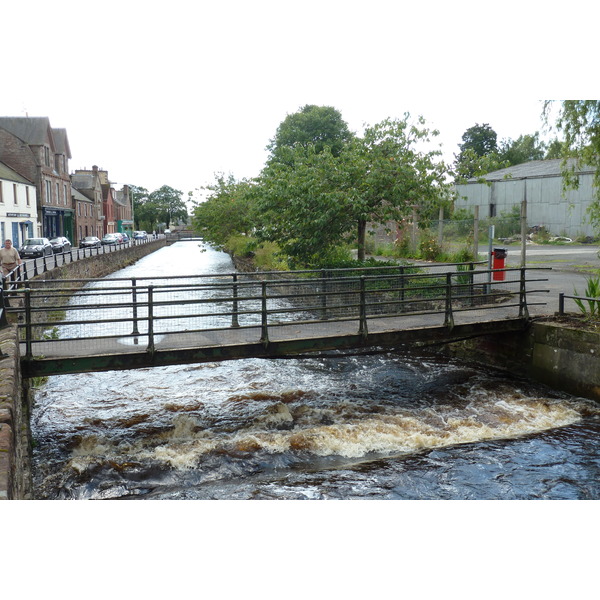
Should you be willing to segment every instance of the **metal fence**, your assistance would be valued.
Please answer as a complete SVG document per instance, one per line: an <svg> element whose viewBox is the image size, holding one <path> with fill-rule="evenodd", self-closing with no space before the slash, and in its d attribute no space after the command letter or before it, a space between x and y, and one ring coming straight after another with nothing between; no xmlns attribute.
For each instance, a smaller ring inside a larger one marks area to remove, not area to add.
<svg viewBox="0 0 600 600"><path fill-rule="evenodd" d="M145 345L148 351L186 340L192 345L199 343L199 333L248 330L250 338L265 344L278 335L278 327L299 326L298 334L307 337L320 335L316 325L354 322L357 332L366 336L374 322L391 318L418 317L426 324L434 322L434 315L445 326L452 327L457 319L485 320L495 318L528 316L528 294L547 290L535 289L537 282L547 281L534 269L534 277L526 278L526 269L479 270L472 264L438 265L430 268L401 266L377 268L283 272L240 273L162 278L111 278L98 280L20 281L4 294L10 306L5 310L18 321L19 338L26 348L25 357L29 359L36 355L54 356L83 343L88 353L114 352L117 347Z"/></svg>

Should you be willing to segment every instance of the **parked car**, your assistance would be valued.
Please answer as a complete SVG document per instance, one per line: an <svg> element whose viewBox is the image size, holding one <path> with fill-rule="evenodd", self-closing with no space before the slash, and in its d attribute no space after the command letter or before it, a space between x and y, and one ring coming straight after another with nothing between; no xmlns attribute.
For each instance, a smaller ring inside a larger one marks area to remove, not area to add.
<svg viewBox="0 0 600 600"><path fill-rule="evenodd" d="M94 236L85 236L80 242L79 248L88 248L101 247L102 243L98 237Z"/></svg>
<svg viewBox="0 0 600 600"><path fill-rule="evenodd" d="M139 240L147 240L148 236L146 231L135 231L133 235L134 239Z"/></svg>
<svg viewBox="0 0 600 600"><path fill-rule="evenodd" d="M69 240L65 237L55 237L50 239L51 244L54 252L55 253L67 252L71 250L71 244Z"/></svg>
<svg viewBox="0 0 600 600"><path fill-rule="evenodd" d="M30 238L25 240L19 250L20 258L27 258L40 257L46 255L53 255L53 248L48 238Z"/></svg>
<svg viewBox="0 0 600 600"><path fill-rule="evenodd" d="M122 232L121 234L122 238L122 242L124 243L128 243L130 240L129 236L126 232Z"/></svg>
<svg viewBox="0 0 600 600"><path fill-rule="evenodd" d="M121 242L121 236L117 234L113 233L109 233L104 235L101 241L102 246L103 245L110 245L117 244Z"/></svg>

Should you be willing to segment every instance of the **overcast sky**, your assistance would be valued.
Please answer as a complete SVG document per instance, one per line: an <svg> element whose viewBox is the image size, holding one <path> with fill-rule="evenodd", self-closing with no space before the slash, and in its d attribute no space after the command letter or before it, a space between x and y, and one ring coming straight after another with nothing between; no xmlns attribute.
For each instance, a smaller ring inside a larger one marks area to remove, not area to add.
<svg viewBox="0 0 600 600"><path fill-rule="evenodd" d="M368 2L295 0L143 1L33 1L3 6L0 44L4 63L0 107L1 116L48 116L53 127L66 128L72 152L71 170L99 165L118 187L127 182L153 190L167 184L186 193L210 182L216 172L233 173L237 178L257 176L266 158L265 147L284 118L307 103L336 107L355 133L385 118L422 115L430 125L439 129L446 158L452 160L466 128L487 122L502 139L542 131L541 99L597 97L587 79L596 75L595 19L591 17L592 2L569 2L570 18L562 4L535 1L505 2L489 10L486 3L435 1L412 3L372 0Z"/></svg>

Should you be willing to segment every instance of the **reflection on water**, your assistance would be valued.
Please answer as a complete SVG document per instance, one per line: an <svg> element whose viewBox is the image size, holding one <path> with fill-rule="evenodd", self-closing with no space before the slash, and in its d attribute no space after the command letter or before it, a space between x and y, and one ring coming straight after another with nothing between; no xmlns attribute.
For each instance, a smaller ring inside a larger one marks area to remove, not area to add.
<svg viewBox="0 0 600 600"><path fill-rule="evenodd" d="M34 455L36 495L41 498L379 498L383 499L534 498L599 498L598 407L592 403L553 392L495 371L427 355L387 352L382 354L293 360L246 360L117 372L54 377L37 393L32 425L37 445ZM200 254L195 243L167 247L114 276L176 273L180 267L190 274L191 257L199 257L200 269L232 271L228 256L209 250Z"/></svg>

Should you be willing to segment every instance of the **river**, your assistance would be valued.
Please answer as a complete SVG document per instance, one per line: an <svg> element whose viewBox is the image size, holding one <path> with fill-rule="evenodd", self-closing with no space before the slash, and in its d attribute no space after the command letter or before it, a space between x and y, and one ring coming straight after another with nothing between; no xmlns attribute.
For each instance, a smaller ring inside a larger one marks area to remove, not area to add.
<svg viewBox="0 0 600 600"><path fill-rule="evenodd" d="M51 377L35 394L32 416L34 487L36 499L437 499L600 499L600 407L593 402L560 393L498 370L444 358L434 354L385 351L353 355L339 353L327 358L274 360L249 359L227 362ZM151 254L112 277L139 277L232 272L229 256L193 242L180 242Z"/></svg>

